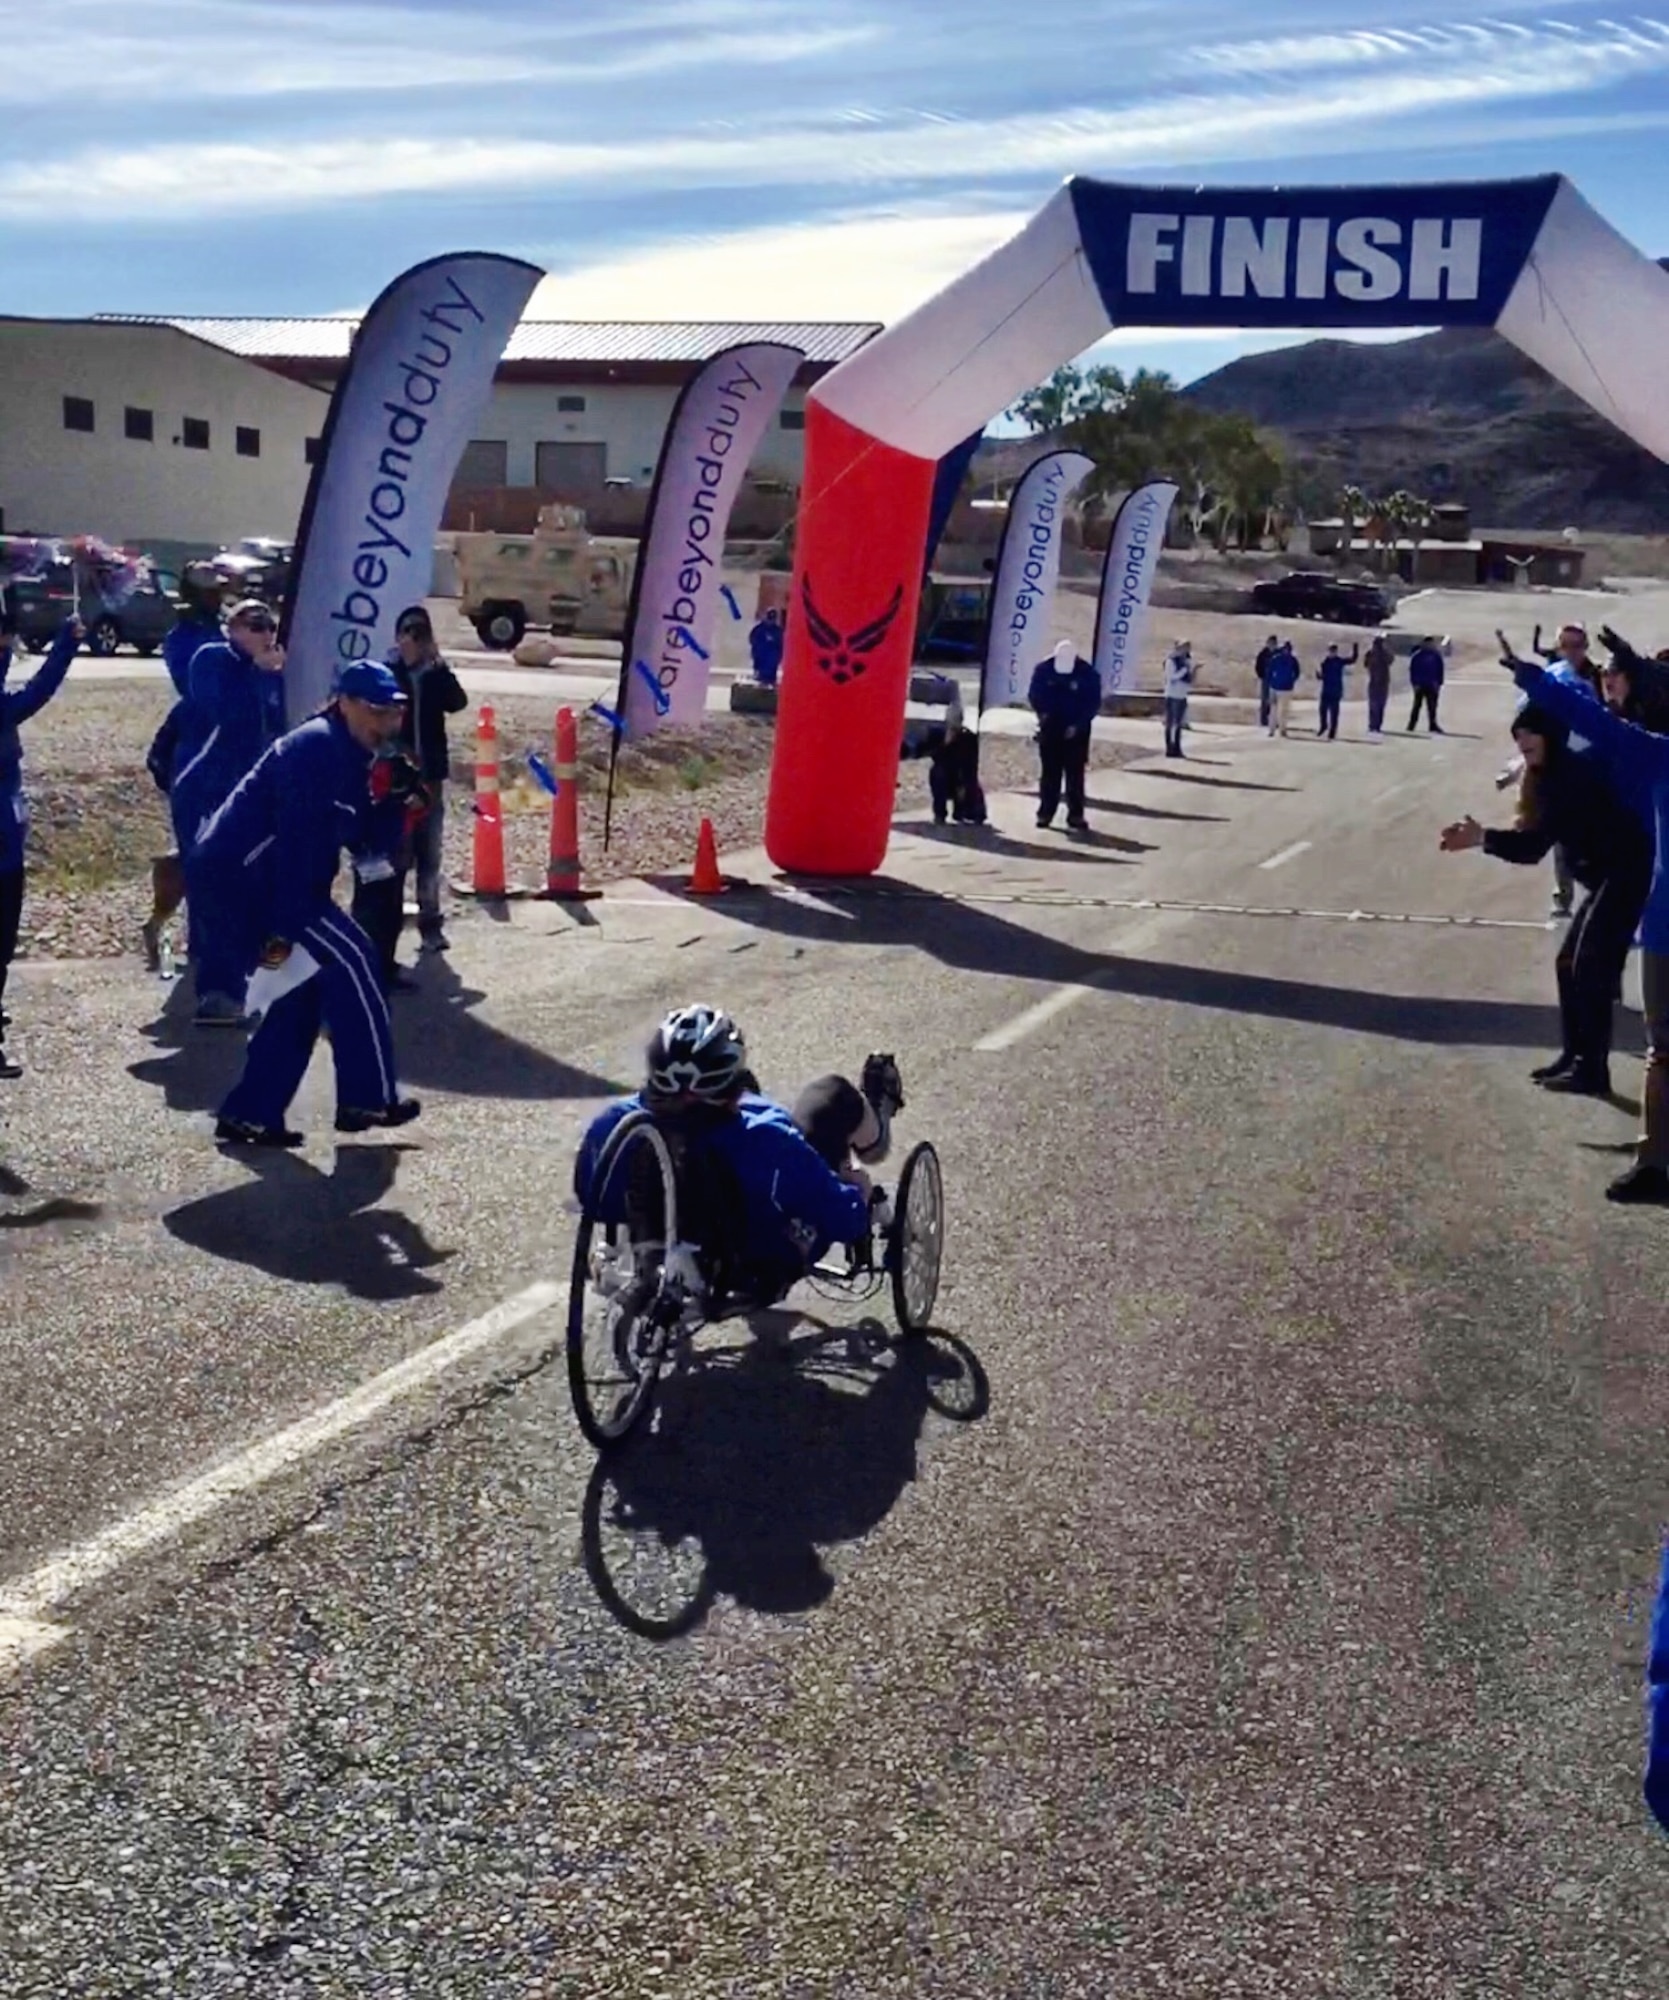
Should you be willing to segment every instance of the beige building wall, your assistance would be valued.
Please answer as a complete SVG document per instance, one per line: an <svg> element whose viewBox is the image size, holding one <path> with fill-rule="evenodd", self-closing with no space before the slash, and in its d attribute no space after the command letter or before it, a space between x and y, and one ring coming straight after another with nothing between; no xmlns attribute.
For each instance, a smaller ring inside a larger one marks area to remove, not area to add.
<svg viewBox="0 0 1669 2000"><path fill-rule="evenodd" d="M640 488L650 483L679 390L673 385L500 382L495 387L490 407L477 426L477 438L505 443L509 486L528 487L535 485L538 443L603 443L607 456L606 478L628 478ZM752 463L757 474L799 483L804 460L804 391L795 387L767 431ZM563 410L562 400L584 398L584 411ZM782 423L782 414L800 415L800 425Z"/></svg>
<svg viewBox="0 0 1669 2000"><path fill-rule="evenodd" d="M291 537L297 525L309 475L308 442L322 431L328 397L167 326L69 321L0 320L0 504L7 533L63 536L87 532L116 543L170 542L219 546L243 536ZM66 425L66 397L92 406L92 431ZM128 436L128 411L150 412L150 439ZM207 449L186 445L199 424L207 424Z"/></svg>

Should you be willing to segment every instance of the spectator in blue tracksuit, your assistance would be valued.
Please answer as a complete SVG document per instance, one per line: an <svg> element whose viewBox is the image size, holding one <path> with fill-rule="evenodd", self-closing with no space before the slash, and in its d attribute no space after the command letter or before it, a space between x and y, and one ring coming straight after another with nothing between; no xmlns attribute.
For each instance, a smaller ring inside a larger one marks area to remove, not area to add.
<svg viewBox="0 0 1669 2000"><path fill-rule="evenodd" d="M1608 1197L1620 1203L1669 1205L1669 735L1656 734L1593 700L1585 688L1508 654L1506 660L1525 695L1570 730L1581 733L1618 794L1651 834L1655 843L1651 878L1638 934L1647 1042L1642 1131L1635 1166L1611 1186Z"/></svg>
<svg viewBox="0 0 1669 2000"><path fill-rule="evenodd" d="M780 611L770 608L750 631L749 642L755 680L761 686L774 688L777 684L785 647L785 634Z"/></svg>
<svg viewBox="0 0 1669 2000"><path fill-rule="evenodd" d="M23 686L11 690L5 686L14 655L15 630L4 593L0 593L0 1078L13 1081L22 1074L21 1066L7 1056L3 1045L9 1018L4 1009L6 983L19 940L24 893L28 811L22 778L22 753L18 727L39 712L61 688L84 635L79 619L70 619L61 629L43 664Z"/></svg>
<svg viewBox="0 0 1669 2000"><path fill-rule="evenodd" d="M1331 643L1317 670L1320 685L1318 735L1336 741L1345 687L1346 669L1357 662L1360 654L1359 644L1354 643L1348 658L1342 654L1336 641Z"/></svg>
<svg viewBox="0 0 1669 2000"><path fill-rule="evenodd" d="M1282 639L1267 659L1264 672L1264 685L1268 695L1268 734L1286 737L1289 733L1291 699L1300 679L1300 665L1290 642Z"/></svg>
<svg viewBox="0 0 1669 2000"><path fill-rule="evenodd" d="M194 884L197 836L284 729L283 653L276 641L276 618L266 604L251 600L237 606L229 616L225 640L198 647L189 664L187 695L180 721L169 792L171 813L184 868L191 913L190 948L196 984L196 1022L205 1026L242 1025L245 971L224 935L212 895L200 895Z"/></svg>
<svg viewBox="0 0 1669 2000"><path fill-rule="evenodd" d="M1434 638L1427 636L1411 655L1409 669L1410 684L1413 691L1413 704L1406 734L1415 732L1423 708L1428 715L1430 733L1443 733L1438 721L1438 704L1445 677L1444 657Z"/></svg>
<svg viewBox="0 0 1669 2000"><path fill-rule="evenodd" d="M272 745L216 814L197 845L199 880L247 968L279 972L301 950L318 968L269 1004L249 1047L243 1076L221 1107L216 1136L225 1144L284 1148L301 1143L285 1118L311 1058L322 1024L330 1030L337 1085L336 1130L348 1133L406 1124L419 1115L418 1102L400 1096L395 1071L389 1011L373 944L331 896L343 854L385 850L397 837L402 801L373 798L371 771L379 750L400 732L406 698L394 674L381 662L359 661L344 669L330 707Z"/></svg>
<svg viewBox="0 0 1669 2000"><path fill-rule="evenodd" d="M1101 708L1102 692L1101 678L1089 661L1078 656L1070 642L1061 642L1052 658L1039 663L1033 674L1028 700L1037 716L1040 772L1038 827L1051 827L1065 791L1068 828L1075 831L1087 831L1085 783L1092 725Z"/></svg>
<svg viewBox="0 0 1669 2000"><path fill-rule="evenodd" d="M180 615L162 641L162 655L177 696L182 700L190 698L189 670L193 657L203 646L220 642L223 638L222 619L225 584L211 563L195 562L186 565L180 580Z"/></svg>

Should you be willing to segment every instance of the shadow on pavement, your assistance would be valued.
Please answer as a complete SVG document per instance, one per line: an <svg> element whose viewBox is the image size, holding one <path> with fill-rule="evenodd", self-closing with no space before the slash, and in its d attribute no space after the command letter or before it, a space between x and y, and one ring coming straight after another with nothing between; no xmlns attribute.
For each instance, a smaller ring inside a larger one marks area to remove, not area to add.
<svg viewBox="0 0 1669 2000"><path fill-rule="evenodd" d="M488 996L465 985L450 963L425 959L416 990L396 995L392 1003L396 1054L401 1083L413 1088L429 1087L463 1096L521 1101L545 1101L613 1096L633 1087L568 1065L478 1019L473 1012ZM194 1028L191 1001L177 984L161 1016L140 1031L163 1053L129 1067L137 1081L160 1088L171 1110L189 1113L213 1110L222 1102L241 1072L248 1038L242 1030Z"/></svg>
<svg viewBox="0 0 1669 2000"><path fill-rule="evenodd" d="M1126 801L1112 800L1088 795L1086 802L1088 810L1155 821L1220 825L1229 823L1227 816L1167 810Z"/></svg>
<svg viewBox="0 0 1669 2000"><path fill-rule="evenodd" d="M728 898L737 919L763 931L811 942L907 945L956 970L1035 980L1041 984L1096 986L1113 993L1265 1018L1328 1027L1416 1044L1519 1048L1556 1047L1559 1039L1556 1009L1551 1005L1446 998L1359 989L1091 951L1013 923L988 904L963 901L881 875L853 880L780 877L781 884L833 905L827 909L773 892L771 885L750 885Z"/></svg>
<svg viewBox="0 0 1669 2000"><path fill-rule="evenodd" d="M465 1096L522 1101L579 1099L620 1095L636 1087L572 1067L479 1019L473 1011L489 996L466 985L448 960L429 958L417 973L418 989L394 1000L395 1044L401 1082L415 1088L430 1087Z"/></svg>
<svg viewBox="0 0 1669 2000"><path fill-rule="evenodd" d="M1195 771L1183 771L1168 767L1131 767L1129 775L1197 785L1211 788L1263 793L1290 793L1298 791L1301 787L1204 776ZM1192 763L1197 764L1208 760L1188 759Z"/></svg>
<svg viewBox="0 0 1669 2000"><path fill-rule="evenodd" d="M819 1550L863 1537L881 1523L916 1475L918 1441L930 1409L956 1422L978 1422L989 1409L989 1384L972 1350L943 1335L893 1343L873 1320L849 1329L818 1328L808 1339L762 1341L700 1357L680 1382L667 1387L668 1404L658 1429L599 1462L587 1489L582 1516L582 1559L599 1598L616 1621L638 1636L664 1642L695 1630L721 1595L756 1613L801 1614L827 1601L835 1585Z"/></svg>
<svg viewBox="0 0 1669 2000"><path fill-rule="evenodd" d="M457 1254L432 1247L419 1225L398 1211L376 1207L392 1190L402 1154L412 1147L340 1145L329 1175L296 1154L251 1152L238 1157L252 1169L254 1177L230 1189L182 1206L163 1216L164 1226L174 1238L207 1254L298 1284L335 1286L364 1301L390 1302L434 1294L443 1288L431 1271Z"/></svg>
<svg viewBox="0 0 1669 2000"><path fill-rule="evenodd" d="M1092 831L1083 834L1061 829L1048 838L1040 828L1040 838L1029 841L1002 834L991 828L961 827L906 820L897 823L895 831L973 852L998 854L1025 859L1107 861L1118 856L1156 852L1152 844L1129 838Z"/></svg>

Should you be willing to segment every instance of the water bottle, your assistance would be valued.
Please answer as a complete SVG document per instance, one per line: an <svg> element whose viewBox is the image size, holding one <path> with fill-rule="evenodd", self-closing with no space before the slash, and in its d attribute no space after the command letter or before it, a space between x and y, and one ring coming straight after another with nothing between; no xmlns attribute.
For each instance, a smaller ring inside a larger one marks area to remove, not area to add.
<svg viewBox="0 0 1669 2000"><path fill-rule="evenodd" d="M172 928L165 928L160 940L159 957L159 977L165 982L172 981L176 973L176 965Z"/></svg>

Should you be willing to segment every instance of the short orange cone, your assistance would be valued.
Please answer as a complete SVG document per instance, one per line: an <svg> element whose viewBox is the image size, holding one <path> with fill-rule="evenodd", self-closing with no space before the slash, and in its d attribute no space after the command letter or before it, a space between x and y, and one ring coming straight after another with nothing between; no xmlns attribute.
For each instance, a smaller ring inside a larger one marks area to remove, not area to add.
<svg viewBox="0 0 1669 2000"><path fill-rule="evenodd" d="M709 896L724 893L728 886L719 870L716 840L712 823L708 817L701 821L694 867L686 892L693 896Z"/></svg>

